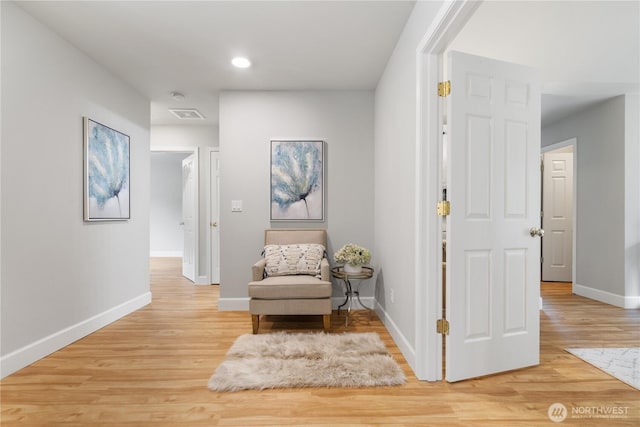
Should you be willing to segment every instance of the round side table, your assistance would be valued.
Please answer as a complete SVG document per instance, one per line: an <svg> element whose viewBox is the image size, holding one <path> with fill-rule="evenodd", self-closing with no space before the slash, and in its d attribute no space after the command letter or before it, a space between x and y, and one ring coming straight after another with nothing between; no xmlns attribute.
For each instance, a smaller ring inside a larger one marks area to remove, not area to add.
<svg viewBox="0 0 640 427"><path fill-rule="evenodd" d="M359 289L361 285L362 281L370 279L373 277L374 269L370 267L363 267L360 273L347 273L342 266L331 268L331 275L335 278L343 281L345 289L345 302L338 307L338 315L340 312L341 308L347 305L347 313L345 322L345 326L348 326L349 321L349 317L351 310L354 296L359 304L365 309L369 311L369 317L373 309L363 304L360 298ZM357 280L356 285L352 284L351 280Z"/></svg>

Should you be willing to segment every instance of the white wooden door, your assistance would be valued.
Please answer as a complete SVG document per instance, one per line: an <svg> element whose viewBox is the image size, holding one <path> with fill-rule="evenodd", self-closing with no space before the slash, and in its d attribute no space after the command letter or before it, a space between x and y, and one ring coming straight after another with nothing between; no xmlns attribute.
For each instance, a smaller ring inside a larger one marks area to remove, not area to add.
<svg viewBox="0 0 640 427"><path fill-rule="evenodd" d="M219 152L215 151L210 151L210 228L211 282L218 285L220 281L220 225L219 220L220 216L219 209L220 173L219 174L220 164Z"/></svg>
<svg viewBox="0 0 640 427"><path fill-rule="evenodd" d="M190 155L182 161L182 210L183 240L184 244L183 255L183 276L194 282L196 274L195 250L196 240L194 231L196 214L196 206L195 204L197 192L196 186L197 182L195 174L195 155Z"/></svg>
<svg viewBox="0 0 640 427"><path fill-rule="evenodd" d="M451 327L446 342L446 380L455 381L539 364L539 310L540 238L530 236L530 228L540 225L540 87L535 69L451 51L449 56L450 96L446 98L448 138L448 196L452 212L447 218L446 316Z"/></svg>
<svg viewBox="0 0 640 427"><path fill-rule="evenodd" d="M543 155L543 228L545 232L542 242L542 254L543 258L542 271L542 281L549 281L572 282L572 256L573 228L573 153L564 153L548 152Z"/></svg>

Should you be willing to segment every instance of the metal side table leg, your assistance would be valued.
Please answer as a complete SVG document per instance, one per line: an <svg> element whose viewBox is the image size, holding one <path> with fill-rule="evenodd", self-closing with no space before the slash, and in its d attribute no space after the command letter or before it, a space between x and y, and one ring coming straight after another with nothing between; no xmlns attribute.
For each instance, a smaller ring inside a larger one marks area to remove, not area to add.
<svg viewBox="0 0 640 427"><path fill-rule="evenodd" d="M345 327L347 327L349 323L349 319L352 307L353 295L352 287L351 284L350 280L346 277L345 282L347 290L348 306L346 315L345 320Z"/></svg>
<svg viewBox="0 0 640 427"><path fill-rule="evenodd" d="M359 291L356 291L354 292L357 298L358 303L365 309L368 311L369 319L371 321L373 309L361 302Z"/></svg>

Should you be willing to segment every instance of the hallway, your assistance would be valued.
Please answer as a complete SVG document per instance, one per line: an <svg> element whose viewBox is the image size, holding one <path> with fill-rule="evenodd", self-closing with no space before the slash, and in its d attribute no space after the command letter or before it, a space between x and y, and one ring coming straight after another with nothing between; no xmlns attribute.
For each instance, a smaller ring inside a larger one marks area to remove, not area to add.
<svg viewBox="0 0 640 427"><path fill-rule="evenodd" d="M316 388L215 393L206 388L208 380L237 336L251 332L251 319L247 312L217 312L218 286L194 286L181 276L180 258L155 258L150 261L153 303L6 378L1 383L1 426L32 425L94 426L99 425L175 426L218 425L243 426L274 425L474 425L549 425L547 410L552 403L561 402L571 411L571 407L628 407L627 418L606 420L607 425L637 425L640 415L639 392L564 351L564 347L637 346L640 326L640 310L624 310L563 292L543 291L544 308L541 314L541 364L535 367L452 384L417 381L383 325L375 316L370 321L364 312L357 313L354 322L346 330L343 316L332 315L332 332L376 331L404 370L408 380L405 386L351 389ZM289 318L272 316L262 322L262 330L321 331L322 319L316 316ZM580 425L602 425L603 419L580 419Z"/></svg>

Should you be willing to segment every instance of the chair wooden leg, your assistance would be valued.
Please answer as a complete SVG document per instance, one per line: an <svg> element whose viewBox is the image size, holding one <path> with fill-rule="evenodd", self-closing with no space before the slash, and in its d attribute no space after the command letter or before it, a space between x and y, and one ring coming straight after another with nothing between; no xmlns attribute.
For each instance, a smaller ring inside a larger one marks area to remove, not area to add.
<svg viewBox="0 0 640 427"><path fill-rule="evenodd" d="M259 329L259 321L260 319L259 315L252 315L252 324L253 334L257 334Z"/></svg>
<svg viewBox="0 0 640 427"><path fill-rule="evenodd" d="M323 316L323 327L324 331L328 331L330 330L331 322L331 316L330 314L326 314L324 315Z"/></svg>

